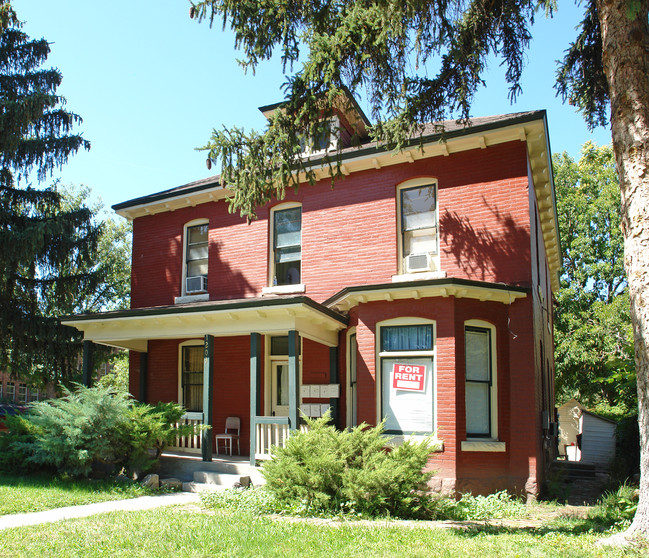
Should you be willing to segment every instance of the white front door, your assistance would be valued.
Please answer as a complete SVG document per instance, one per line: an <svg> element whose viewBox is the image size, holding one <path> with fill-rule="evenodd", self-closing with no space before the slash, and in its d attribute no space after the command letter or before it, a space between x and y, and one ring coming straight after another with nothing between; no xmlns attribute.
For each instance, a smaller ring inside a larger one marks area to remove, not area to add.
<svg viewBox="0 0 649 558"><path fill-rule="evenodd" d="M289 376L289 366L287 361L278 361L272 362L271 381L271 416L288 416L289 408L288 380Z"/></svg>

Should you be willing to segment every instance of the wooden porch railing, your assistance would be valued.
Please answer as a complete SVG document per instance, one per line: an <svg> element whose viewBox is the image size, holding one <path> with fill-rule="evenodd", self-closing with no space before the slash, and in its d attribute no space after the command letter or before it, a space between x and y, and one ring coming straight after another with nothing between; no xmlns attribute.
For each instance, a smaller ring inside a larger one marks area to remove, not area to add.
<svg viewBox="0 0 649 558"><path fill-rule="evenodd" d="M271 446L278 446L283 447L290 433L288 417L270 416L258 416L254 417L255 429L255 450L254 455L255 459L262 460L271 459Z"/></svg>
<svg viewBox="0 0 649 558"><path fill-rule="evenodd" d="M201 453L201 433L197 428L193 436L181 436L176 438L175 445L168 449L191 453ZM203 424L203 412L187 412L181 418L180 422L176 424L176 427L183 425L191 424L195 426Z"/></svg>

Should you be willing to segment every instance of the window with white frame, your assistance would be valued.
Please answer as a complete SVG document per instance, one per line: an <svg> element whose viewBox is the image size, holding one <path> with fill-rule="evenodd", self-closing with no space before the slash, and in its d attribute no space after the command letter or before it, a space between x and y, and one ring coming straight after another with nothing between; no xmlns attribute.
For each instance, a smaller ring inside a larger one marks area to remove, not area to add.
<svg viewBox="0 0 649 558"><path fill-rule="evenodd" d="M438 251L437 184L431 180L418 180L410 181L398 188L400 233L400 244L399 248L402 264L402 272L407 273L423 272L433 270L435 266L434 258Z"/></svg>
<svg viewBox="0 0 649 558"><path fill-rule="evenodd" d="M316 125L316 130L311 136L309 142L304 137L301 141L301 151L307 155L317 155L322 154L328 151L332 151L338 148L340 132L340 121L337 115L332 118L320 121Z"/></svg>
<svg viewBox="0 0 649 558"><path fill-rule="evenodd" d="M203 409L203 379L204 357L204 344L199 345L187 345L181 346L181 388L182 404L188 412L201 412Z"/></svg>
<svg viewBox="0 0 649 558"><path fill-rule="evenodd" d="M19 384L18 391L18 403L25 404L27 401L27 385L25 384Z"/></svg>
<svg viewBox="0 0 649 558"><path fill-rule="evenodd" d="M382 417L385 421L385 429L387 433L400 434L430 433L434 431L435 394L434 367L434 323L418 323L381 325L379 333L379 355L381 374L381 401Z"/></svg>
<svg viewBox="0 0 649 558"><path fill-rule="evenodd" d="M301 284L301 243L302 211L300 206L275 209L272 213L273 223L272 266L272 286L292 285Z"/></svg>
<svg viewBox="0 0 649 558"><path fill-rule="evenodd" d="M15 383L13 382L8 382L7 385L7 396L6 396L8 401L13 402L15 401Z"/></svg>
<svg viewBox="0 0 649 558"><path fill-rule="evenodd" d="M207 292L208 267L208 254L209 248L208 243L209 227L208 223L201 223L185 227L185 287L184 291L186 295L198 294Z"/></svg>
<svg viewBox="0 0 649 558"><path fill-rule="evenodd" d="M497 438L496 411L497 396L496 392L495 339L495 328L489 324L476 321L470 321L465 324L465 390L466 430L468 438L482 438L493 439Z"/></svg>

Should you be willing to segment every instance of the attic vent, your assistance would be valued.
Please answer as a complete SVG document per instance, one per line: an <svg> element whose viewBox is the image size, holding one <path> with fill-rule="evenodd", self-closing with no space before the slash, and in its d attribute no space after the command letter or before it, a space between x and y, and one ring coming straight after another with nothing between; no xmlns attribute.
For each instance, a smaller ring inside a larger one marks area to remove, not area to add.
<svg viewBox="0 0 649 558"><path fill-rule="evenodd" d="M207 291L207 278L203 276L195 276L193 277L187 277L186 282L186 294L198 293Z"/></svg>
<svg viewBox="0 0 649 558"><path fill-rule="evenodd" d="M431 267L430 257L428 253L421 254L411 254L406 257L406 272L414 272L429 271Z"/></svg>

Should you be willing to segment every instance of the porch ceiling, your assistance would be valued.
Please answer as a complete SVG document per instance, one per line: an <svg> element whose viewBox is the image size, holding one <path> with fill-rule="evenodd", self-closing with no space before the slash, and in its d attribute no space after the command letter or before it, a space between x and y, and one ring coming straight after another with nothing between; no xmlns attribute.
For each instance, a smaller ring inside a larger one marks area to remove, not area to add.
<svg viewBox="0 0 649 558"><path fill-rule="evenodd" d="M244 335L254 332L262 334L283 334L294 329L302 336L328 346L338 346L338 331L346 327L348 319L336 311L326 308L305 296L267 299L247 299L189 304L178 306L152 307L94 314L79 315L62 318L62 323L82 331L85 339L100 344L139 351L147 351L148 340L199 337L209 334L218 337Z"/></svg>

